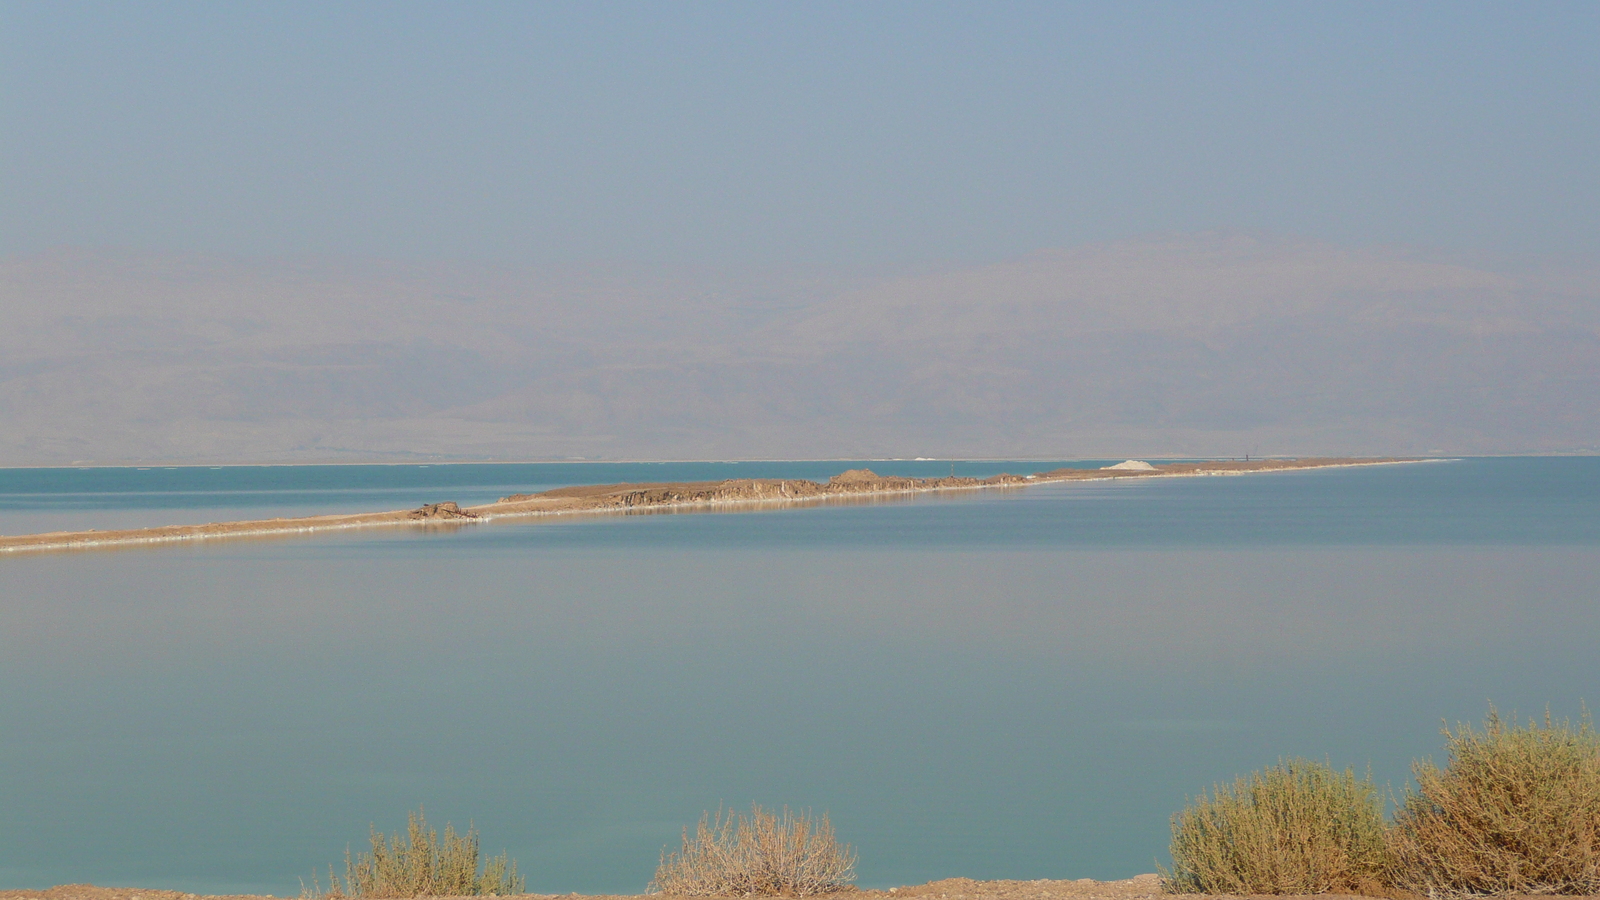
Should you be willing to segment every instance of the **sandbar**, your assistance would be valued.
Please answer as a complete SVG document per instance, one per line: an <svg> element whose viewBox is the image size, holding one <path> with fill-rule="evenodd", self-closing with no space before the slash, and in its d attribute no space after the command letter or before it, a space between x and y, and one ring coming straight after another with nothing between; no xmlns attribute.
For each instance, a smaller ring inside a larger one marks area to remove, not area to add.
<svg viewBox="0 0 1600 900"><path fill-rule="evenodd" d="M0 553L56 552L211 541L326 534L366 529L437 529L556 516L636 514L674 512L728 512L770 507L846 502L879 502L924 493L1025 488L1042 484L1099 480L1234 475L1422 461L1402 458L1303 458L1186 462L1128 465L1096 469L1063 468L1029 475L1002 474L980 479L961 476L926 478L880 476L866 469L848 470L823 483L802 479L736 479L700 482L619 484L562 487L538 493L511 495L490 503L463 507L450 500L413 509L113 530L63 531L16 536L0 536Z"/></svg>

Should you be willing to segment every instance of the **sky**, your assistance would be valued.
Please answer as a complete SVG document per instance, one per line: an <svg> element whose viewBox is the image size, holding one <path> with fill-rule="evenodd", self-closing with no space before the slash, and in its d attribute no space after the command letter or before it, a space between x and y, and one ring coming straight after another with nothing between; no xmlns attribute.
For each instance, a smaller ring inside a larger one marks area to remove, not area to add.
<svg viewBox="0 0 1600 900"><path fill-rule="evenodd" d="M10 256L70 245L254 257L315 254L407 260L478 259L546 265L596 261L650 265L797 266L817 270L999 260L1041 249L1155 233L1225 229L1301 235L1351 245L1392 243L1497 254L1590 255L1600 243L1600 53L1600 8L1590 3L894 3L837 4L651 3L6 3L0 10L0 253Z"/></svg>
<svg viewBox="0 0 1600 900"><path fill-rule="evenodd" d="M0 465L133 461L302 461L395 459L1016 457L1587 452L1600 444L1600 53L1600 6L1592 3L166 3L0 3L0 418Z"/></svg>

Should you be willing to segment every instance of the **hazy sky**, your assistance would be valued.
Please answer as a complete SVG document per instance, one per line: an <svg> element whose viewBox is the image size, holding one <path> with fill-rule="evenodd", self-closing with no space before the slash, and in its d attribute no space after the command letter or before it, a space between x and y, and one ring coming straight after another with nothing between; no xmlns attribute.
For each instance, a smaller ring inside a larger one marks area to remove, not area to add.
<svg viewBox="0 0 1600 900"><path fill-rule="evenodd" d="M240 255L362 255L396 259L479 258L526 263L611 260L718 265L891 266L938 260L977 261L1152 232L1247 229L1359 244L1396 242L1455 250L1587 256L1600 244L1600 5L1592 3L856 3L340 3L8 3L0 4L0 255L26 254L64 245Z"/></svg>

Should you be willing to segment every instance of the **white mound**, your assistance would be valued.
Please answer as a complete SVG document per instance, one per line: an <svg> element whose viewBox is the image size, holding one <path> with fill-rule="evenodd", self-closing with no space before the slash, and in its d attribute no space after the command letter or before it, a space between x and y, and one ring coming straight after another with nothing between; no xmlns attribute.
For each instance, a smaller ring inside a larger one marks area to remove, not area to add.
<svg viewBox="0 0 1600 900"><path fill-rule="evenodd" d="M1137 470L1141 471L1152 470L1156 467L1144 461L1130 459L1114 465L1102 467L1103 470Z"/></svg>

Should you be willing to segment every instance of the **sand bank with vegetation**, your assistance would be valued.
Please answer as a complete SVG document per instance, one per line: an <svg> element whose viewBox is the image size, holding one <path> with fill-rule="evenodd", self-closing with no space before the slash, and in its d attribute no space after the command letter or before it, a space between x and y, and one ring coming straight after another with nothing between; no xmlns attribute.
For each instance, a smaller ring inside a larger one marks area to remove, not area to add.
<svg viewBox="0 0 1600 900"><path fill-rule="evenodd" d="M1002 474L982 479L958 476L927 478L880 476L866 469L849 470L823 483L802 479L735 479L705 482L620 484L564 487L533 494L515 494L491 503L464 507L450 500L414 509L114 530L87 530L0 537L0 553L64 551L230 539L285 537L377 528L431 529L553 516L749 510L763 507L902 498L914 494L993 489L1016 489L1040 484L1137 478L1228 475L1418 461L1392 458L1308 458L1119 465L1100 469L1058 469L1026 476Z"/></svg>

